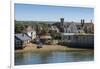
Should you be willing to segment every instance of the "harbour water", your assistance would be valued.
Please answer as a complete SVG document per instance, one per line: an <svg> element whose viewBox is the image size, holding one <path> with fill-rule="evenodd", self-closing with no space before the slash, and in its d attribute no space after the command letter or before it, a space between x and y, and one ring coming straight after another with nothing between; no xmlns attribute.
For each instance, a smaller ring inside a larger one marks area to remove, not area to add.
<svg viewBox="0 0 100 69"><path fill-rule="evenodd" d="M92 51L88 50L90 51L75 51L71 52L65 51L55 51L41 52L33 52L35 51L31 52L33 51L29 52L23 52L15 53L15 65L22 65L37 64L42 64L55 63L59 63L70 62L74 62L89 61L93 61L94 59L94 54L92 49Z"/></svg>

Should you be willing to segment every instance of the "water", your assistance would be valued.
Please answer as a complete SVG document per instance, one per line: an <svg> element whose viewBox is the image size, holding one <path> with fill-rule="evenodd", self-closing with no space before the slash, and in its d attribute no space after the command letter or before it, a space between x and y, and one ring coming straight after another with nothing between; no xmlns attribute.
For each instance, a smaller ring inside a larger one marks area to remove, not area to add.
<svg viewBox="0 0 100 69"><path fill-rule="evenodd" d="M81 51L77 52L70 52L62 51L64 52L60 51L51 51L53 52L49 51L51 52L25 52L15 53L15 65L21 65L36 64L40 64L53 63L57 63L72 62L87 61L93 61L94 60L94 56L93 51L89 51L81 52L83 51L79 52Z"/></svg>

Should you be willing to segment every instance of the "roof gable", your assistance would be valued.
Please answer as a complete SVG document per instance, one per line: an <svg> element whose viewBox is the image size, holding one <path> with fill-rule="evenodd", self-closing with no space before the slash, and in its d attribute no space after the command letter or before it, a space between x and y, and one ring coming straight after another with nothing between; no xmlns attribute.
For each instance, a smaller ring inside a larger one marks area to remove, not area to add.
<svg viewBox="0 0 100 69"><path fill-rule="evenodd" d="M30 40L32 39L25 34L15 34L15 38L16 37L22 41L29 40Z"/></svg>

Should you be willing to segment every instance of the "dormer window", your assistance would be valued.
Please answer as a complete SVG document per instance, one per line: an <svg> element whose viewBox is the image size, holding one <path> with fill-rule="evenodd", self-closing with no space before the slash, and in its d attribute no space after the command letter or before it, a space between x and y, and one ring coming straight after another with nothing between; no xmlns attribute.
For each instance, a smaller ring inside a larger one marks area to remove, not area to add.
<svg viewBox="0 0 100 69"><path fill-rule="evenodd" d="M68 36L68 40L72 39L71 38L71 36Z"/></svg>

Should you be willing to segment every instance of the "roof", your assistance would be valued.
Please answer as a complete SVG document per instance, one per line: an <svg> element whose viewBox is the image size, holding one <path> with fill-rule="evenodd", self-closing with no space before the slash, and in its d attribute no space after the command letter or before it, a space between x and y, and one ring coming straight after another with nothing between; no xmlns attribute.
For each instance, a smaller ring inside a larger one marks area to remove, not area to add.
<svg viewBox="0 0 100 69"><path fill-rule="evenodd" d="M27 40L31 40L32 39L25 34L15 34L15 38L16 37L21 40L23 41Z"/></svg>
<svg viewBox="0 0 100 69"><path fill-rule="evenodd" d="M53 37L49 36L45 35L46 36L40 36L41 39L51 39Z"/></svg>
<svg viewBox="0 0 100 69"><path fill-rule="evenodd" d="M32 26L28 26L22 31L27 32L31 32L36 30L32 27Z"/></svg>
<svg viewBox="0 0 100 69"><path fill-rule="evenodd" d="M33 26L28 26L26 29L27 32L35 30L31 27Z"/></svg>

